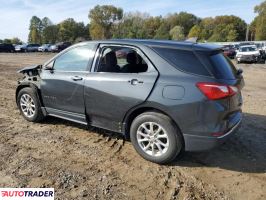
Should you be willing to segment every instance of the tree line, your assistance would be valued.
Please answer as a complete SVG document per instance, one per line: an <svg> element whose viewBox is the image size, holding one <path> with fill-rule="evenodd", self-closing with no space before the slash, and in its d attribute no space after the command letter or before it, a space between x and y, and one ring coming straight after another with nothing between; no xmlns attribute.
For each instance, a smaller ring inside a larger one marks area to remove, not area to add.
<svg viewBox="0 0 266 200"><path fill-rule="evenodd" d="M73 43L85 40L96 39L127 38L150 39L159 39L182 40L186 38L197 37L199 41L214 42L225 42L251 40L266 40L266 0L259 5L255 6L254 11L257 15L249 26L242 18L232 15L227 15L212 17L200 18L191 13L183 12L169 14L165 16L152 16L147 13L137 12L130 12L124 13L123 9L110 5L98 5L89 11L88 17L91 22L85 25L83 22L77 22L73 19L69 18L55 25L47 16L41 19L34 15L30 20L28 42L35 43L54 43L60 41L68 41ZM22 43L18 38L0 40L0 42L8 43Z"/></svg>
<svg viewBox="0 0 266 200"><path fill-rule="evenodd" d="M29 31L28 42L33 43L54 43L58 41L68 41L74 43L74 42L78 42L78 40L86 40L90 39L89 32L89 24L85 26L83 22L76 22L73 18L69 18L65 20L58 24L53 24L51 20L47 17L45 17L42 19L38 18L37 16L33 16L30 21Z"/></svg>

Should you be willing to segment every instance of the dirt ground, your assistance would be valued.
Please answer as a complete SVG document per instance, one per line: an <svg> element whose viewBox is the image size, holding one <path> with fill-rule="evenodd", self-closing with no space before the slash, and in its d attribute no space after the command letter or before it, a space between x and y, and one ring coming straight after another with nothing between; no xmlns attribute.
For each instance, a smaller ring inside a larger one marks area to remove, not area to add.
<svg viewBox="0 0 266 200"><path fill-rule="evenodd" d="M16 107L14 95L18 77L17 70L26 65L42 63L54 55L50 54L28 53L30 54L0 54L0 187L55 187L56 199L187 199L266 199L266 65L260 64L241 64L244 74L246 85L243 91L244 105L243 109L244 117L242 126L239 132L223 145L216 149L207 152L197 153L186 153L178 160L167 166L162 166L148 162L140 157L135 151L130 143L125 141L118 135L112 135L105 131L50 117L42 123L31 123L24 120Z"/></svg>

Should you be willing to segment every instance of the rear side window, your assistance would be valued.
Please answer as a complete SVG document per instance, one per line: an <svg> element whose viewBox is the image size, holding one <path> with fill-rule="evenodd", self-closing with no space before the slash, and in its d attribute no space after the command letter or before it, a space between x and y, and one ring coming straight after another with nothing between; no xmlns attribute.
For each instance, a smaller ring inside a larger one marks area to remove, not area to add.
<svg viewBox="0 0 266 200"><path fill-rule="evenodd" d="M199 53L200 57L210 72L218 79L235 79L237 75L237 70L232 62L227 57L222 54L224 53L216 52L215 54L211 54Z"/></svg>
<svg viewBox="0 0 266 200"><path fill-rule="evenodd" d="M207 76L210 76L210 74L204 66L196 56L193 51L167 48L154 47L154 50L163 58L175 67L180 70L183 71L190 73Z"/></svg>

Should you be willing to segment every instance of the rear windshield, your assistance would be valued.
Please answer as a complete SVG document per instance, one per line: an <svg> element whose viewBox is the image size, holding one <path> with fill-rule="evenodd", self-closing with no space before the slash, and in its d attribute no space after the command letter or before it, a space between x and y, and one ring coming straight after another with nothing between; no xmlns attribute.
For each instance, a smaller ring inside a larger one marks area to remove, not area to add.
<svg viewBox="0 0 266 200"><path fill-rule="evenodd" d="M210 76L210 74L203 64L200 61L194 53L193 51L176 49L167 48L157 47L152 48L163 58L176 68L186 72L200 75L209 76Z"/></svg>
<svg viewBox="0 0 266 200"><path fill-rule="evenodd" d="M237 70L234 65L229 58L223 55L223 53L217 52L217 53L209 55L210 54L203 53L199 53L200 57L205 65L212 74L218 79L234 79L236 78Z"/></svg>

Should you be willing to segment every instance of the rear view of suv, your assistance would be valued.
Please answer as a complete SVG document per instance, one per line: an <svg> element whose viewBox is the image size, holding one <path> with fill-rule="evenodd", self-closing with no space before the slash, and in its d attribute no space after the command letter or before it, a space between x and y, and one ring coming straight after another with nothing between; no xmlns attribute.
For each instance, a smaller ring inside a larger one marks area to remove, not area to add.
<svg viewBox="0 0 266 200"><path fill-rule="evenodd" d="M22 115L26 120L37 122L42 120L47 116L53 116L92 126L98 127L120 133L130 139L137 152L147 160L161 164L171 162L182 150L189 151L200 151L212 148L225 141L239 127L241 120L241 109L242 103L241 90L244 85L242 70L237 70L229 59L223 55L222 49L218 46L185 42L142 40L108 40L106 41L95 41L79 43L70 47L42 65L25 68L19 71L24 74L24 78L20 81L16 91L16 101Z"/></svg>

